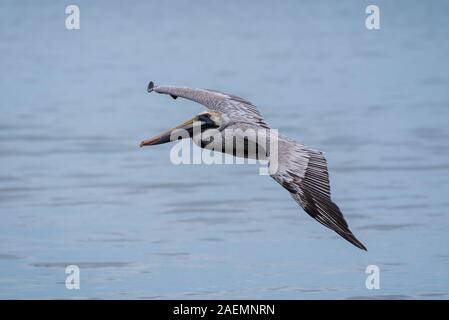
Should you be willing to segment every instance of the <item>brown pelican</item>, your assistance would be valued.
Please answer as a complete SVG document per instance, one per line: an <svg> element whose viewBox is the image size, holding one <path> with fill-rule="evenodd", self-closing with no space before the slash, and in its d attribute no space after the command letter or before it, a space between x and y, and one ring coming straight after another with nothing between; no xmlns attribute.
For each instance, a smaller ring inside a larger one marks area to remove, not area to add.
<svg viewBox="0 0 449 320"><path fill-rule="evenodd" d="M326 160L321 152L309 148L287 137L279 135L277 157L278 162L276 171L270 174L272 178L289 191L294 200L314 219L337 233L351 243L361 249L366 250L365 246L353 235L339 208L331 199L329 180ZM229 150L221 149L209 139L206 142L203 138L195 139L193 127L193 123L200 123L200 135L212 129L221 134L227 129L246 129L251 128L257 131L266 131L271 129L254 105L245 99L213 90L171 86L156 86L150 81L147 91L170 95L174 99L181 97L204 105L208 109L189 120L150 139L141 142L140 146L156 145L169 142L173 140L172 134L177 130L185 129L188 133L188 137L192 138L199 146L236 155L236 149ZM256 147L263 150L268 157L269 150L265 145L260 145L255 141ZM244 147L244 157L254 157L248 150L248 142Z"/></svg>

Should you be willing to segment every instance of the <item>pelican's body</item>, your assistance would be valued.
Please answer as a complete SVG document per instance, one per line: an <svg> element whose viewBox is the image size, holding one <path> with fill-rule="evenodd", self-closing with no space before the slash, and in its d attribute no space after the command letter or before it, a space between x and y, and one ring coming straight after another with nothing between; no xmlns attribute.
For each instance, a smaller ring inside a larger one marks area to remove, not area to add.
<svg viewBox="0 0 449 320"><path fill-rule="evenodd" d="M181 97L197 102L205 106L208 110L201 113L192 119L151 139L142 142L141 146L161 144L177 139L176 131L183 129L189 136L200 147L247 158L262 159L271 159L270 140L272 130L252 103L244 99L212 90L170 86L155 86L153 82L149 82L148 93L153 91L163 94L167 94L174 98ZM269 171L272 178L288 190L295 201L312 217L322 224L336 232L357 247L366 250L365 246L352 234L339 208L331 199L329 181L326 160L321 152L309 148L288 137L279 134L277 138L277 162L275 170ZM244 144L230 145L235 139L246 139ZM262 144L256 135L264 135L268 138ZM234 132L235 138L229 137L225 132ZM195 123L201 125L199 130L195 130ZM255 134L245 135L244 132L254 132ZM270 168L275 165L270 162Z"/></svg>

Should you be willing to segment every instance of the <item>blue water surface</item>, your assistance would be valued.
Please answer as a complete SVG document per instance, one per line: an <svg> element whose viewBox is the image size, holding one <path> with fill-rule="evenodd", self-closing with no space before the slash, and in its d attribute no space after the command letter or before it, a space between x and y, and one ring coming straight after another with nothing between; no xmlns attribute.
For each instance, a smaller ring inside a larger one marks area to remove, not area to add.
<svg viewBox="0 0 449 320"><path fill-rule="evenodd" d="M0 1L0 298L218 299L222 298L305 299L392 298L447 299L449 295L449 40L448 1L374 1L380 8L381 30L368 30L365 25L367 1L90 1L76 0L80 10L80 30L65 29L66 7L74 1L5 1ZM170 161L171 144L140 150L139 142L192 117L203 109L199 104L145 92L150 79L157 83L210 88L239 95L253 102L273 127L309 146L324 151L328 160L333 195L357 237L368 247L368 252L360 251L306 215L285 190L268 177L259 175L256 165L173 165ZM65 267L71 263L80 266L81 289L67 291ZM380 290L368 290L365 285L367 265L377 265L380 270Z"/></svg>

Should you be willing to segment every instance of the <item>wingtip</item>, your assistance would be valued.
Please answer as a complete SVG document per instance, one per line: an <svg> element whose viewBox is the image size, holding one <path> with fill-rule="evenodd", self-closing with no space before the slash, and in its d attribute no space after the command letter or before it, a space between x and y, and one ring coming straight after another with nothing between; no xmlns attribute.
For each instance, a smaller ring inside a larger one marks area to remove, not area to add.
<svg viewBox="0 0 449 320"><path fill-rule="evenodd" d="M355 246L362 250L367 251L368 251L364 244L355 237L351 231L350 236L343 236L344 238Z"/></svg>
<svg viewBox="0 0 449 320"><path fill-rule="evenodd" d="M153 91L154 87L154 82L152 81L150 81L147 88L147 92L150 93Z"/></svg>
<svg viewBox="0 0 449 320"><path fill-rule="evenodd" d="M367 251L368 251L364 244L359 240L358 240L348 227L347 229L342 232L341 230L333 230L341 236L347 241L356 247L362 250Z"/></svg>

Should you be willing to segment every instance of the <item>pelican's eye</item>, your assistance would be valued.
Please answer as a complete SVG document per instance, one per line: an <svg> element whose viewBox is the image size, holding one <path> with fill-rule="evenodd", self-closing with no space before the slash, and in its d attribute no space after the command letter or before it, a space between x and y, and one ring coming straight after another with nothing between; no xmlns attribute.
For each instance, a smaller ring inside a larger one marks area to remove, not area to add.
<svg viewBox="0 0 449 320"><path fill-rule="evenodd" d="M210 121L210 115L208 114L201 114L198 116L198 120L204 122Z"/></svg>
<svg viewBox="0 0 449 320"><path fill-rule="evenodd" d="M209 114L202 114L197 117L198 121L200 121L204 127L209 128L217 128L219 127L211 118Z"/></svg>

